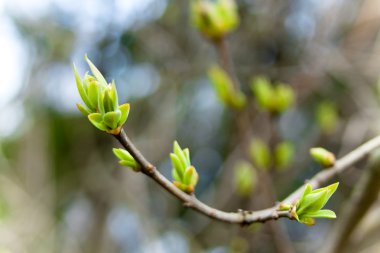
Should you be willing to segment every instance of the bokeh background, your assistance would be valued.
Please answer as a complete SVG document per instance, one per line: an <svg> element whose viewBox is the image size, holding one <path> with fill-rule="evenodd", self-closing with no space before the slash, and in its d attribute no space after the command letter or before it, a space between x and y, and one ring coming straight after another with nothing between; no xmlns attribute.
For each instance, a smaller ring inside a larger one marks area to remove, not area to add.
<svg viewBox="0 0 380 253"><path fill-rule="evenodd" d="M234 252L281 252L281 243L290 244L298 252L318 252L335 221L321 219L312 229L294 221L280 220L275 222L282 230L281 239L274 240L272 223L242 227L215 222L191 210L184 209L178 201L146 177L119 166L110 149L119 145L112 137L97 130L77 111L75 103L80 101L73 78L72 63L76 63L81 75L88 71L84 58L85 52L109 80L116 79L120 101L131 103L131 114L124 129L146 156L155 163L163 174L170 177L171 165L168 157L175 139L191 150L192 160L200 175L200 181L195 194L202 200L223 210L254 209L269 207L259 180L248 198L237 194L233 178L234 164L246 156L247 140L251 137L269 140L272 130L295 145L295 160L289 168L273 173L274 189L280 200L321 169L309 158L308 151L311 146L323 146L341 156L378 133L380 112L378 79L380 71L380 2L376 0L283 0L238 0L241 24L228 38L228 45L243 91L248 95L251 78L260 75L291 85L297 94L296 103L274 122L251 100L252 112L242 128L236 112L224 107L217 98L206 74L209 67L217 62L216 49L190 25L187 0L0 0L0 251L12 253L37 252L41 253L160 252L171 253L204 252L211 253ZM354 235L350 252L380 252L380 243L377 239L380 232L379 211L375 205ZM328 205L339 215L365 165L364 161L339 178L340 190Z"/></svg>

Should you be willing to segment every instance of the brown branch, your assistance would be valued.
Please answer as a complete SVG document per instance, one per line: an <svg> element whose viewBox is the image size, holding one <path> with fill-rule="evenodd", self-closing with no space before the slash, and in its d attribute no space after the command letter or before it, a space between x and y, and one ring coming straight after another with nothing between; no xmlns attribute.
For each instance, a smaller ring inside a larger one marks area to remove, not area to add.
<svg viewBox="0 0 380 253"><path fill-rule="evenodd" d="M140 152L129 139L124 130L122 130L119 134L114 136L122 145L135 159L141 166L141 171L155 181L170 193L182 201L185 206L197 211L213 219L229 223L234 223L243 225L258 222L265 222L269 220L275 220L283 217L292 218L288 211L278 211L278 205L265 209L257 211L248 211L240 210L237 212L225 212L211 207L200 201L193 195L187 194L176 187L155 168ZM380 146L380 135L359 147L341 159L337 161L335 166L325 171L320 172L309 181L313 187L317 187L330 179L339 173L343 171L359 160L367 155L372 150ZM303 187L300 188L283 201L289 202L298 198L302 192Z"/></svg>
<svg viewBox="0 0 380 253"><path fill-rule="evenodd" d="M220 64L224 70L229 76L234 86L235 90L240 90L240 83L235 73L235 71L231 57L228 49L227 42L225 37L223 37L219 39L214 41L213 42L216 48Z"/></svg>

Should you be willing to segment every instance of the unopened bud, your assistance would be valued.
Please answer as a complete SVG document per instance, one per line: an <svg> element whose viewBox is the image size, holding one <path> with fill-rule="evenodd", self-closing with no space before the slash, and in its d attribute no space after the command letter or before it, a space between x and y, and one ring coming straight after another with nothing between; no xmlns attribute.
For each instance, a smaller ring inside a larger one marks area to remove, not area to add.
<svg viewBox="0 0 380 253"><path fill-rule="evenodd" d="M334 165L336 159L334 154L323 148L319 147L315 148L311 148L310 150L310 154L313 158L316 161L325 167L330 167Z"/></svg>

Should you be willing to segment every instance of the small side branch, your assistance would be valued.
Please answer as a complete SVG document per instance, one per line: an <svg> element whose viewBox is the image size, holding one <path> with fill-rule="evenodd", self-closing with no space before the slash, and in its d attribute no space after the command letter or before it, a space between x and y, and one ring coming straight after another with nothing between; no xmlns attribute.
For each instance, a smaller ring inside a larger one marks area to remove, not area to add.
<svg viewBox="0 0 380 253"><path fill-rule="evenodd" d="M314 188L318 188L326 183L334 177L343 172L354 164L367 156L374 150L380 146L380 135L374 138L363 144L340 159L336 161L334 166L326 169L318 173L307 182L309 184ZM297 199L302 193L305 185L303 185L281 202L286 203L291 203Z"/></svg>
<svg viewBox="0 0 380 253"><path fill-rule="evenodd" d="M365 171L354 190L352 195L346 206L344 207L343 212L338 221L337 225L330 235L329 240L323 252L326 253L336 253L343 252L345 247L349 241L352 233L360 222L371 206L376 201L380 188L379 179L380 181L380 150L376 150L371 157L369 167L367 171Z"/></svg>
<svg viewBox="0 0 380 253"><path fill-rule="evenodd" d="M276 220L280 218L286 218L293 219L290 213L286 211L278 211L278 205L265 209L257 211L246 211L240 210L237 212L227 212L216 209L209 206L197 199L194 195L190 195L182 191L175 186L156 169L156 167L149 162L134 145L127 136L123 129L119 134L114 136L121 144L135 159L141 166L141 171L160 185L166 190L181 201L187 207L197 211L213 219L228 223L232 223L244 225L259 222L265 222L271 220ZM380 146L380 136L369 141L348 154L341 159L337 161L335 166L329 169L316 174L308 183L314 187L318 187L326 182L336 175L342 172L353 164L366 156L371 151ZM299 197L303 190L303 186L302 186L283 201L284 202L292 202Z"/></svg>

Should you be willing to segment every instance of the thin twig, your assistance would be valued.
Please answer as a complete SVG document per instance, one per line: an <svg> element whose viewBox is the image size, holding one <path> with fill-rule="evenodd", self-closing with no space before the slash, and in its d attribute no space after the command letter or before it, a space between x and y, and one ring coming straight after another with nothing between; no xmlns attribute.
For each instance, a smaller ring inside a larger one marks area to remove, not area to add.
<svg viewBox="0 0 380 253"><path fill-rule="evenodd" d="M141 166L141 171L155 181L170 193L182 201L185 206L197 211L213 219L229 223L234 223L243 225L258 222L265 222L269 220L275 220L283 217L292 218L288 211L278 211L278 205L265 209L257 211L249 211L225 212L211 207L200 201L193 195L187 194L176 187L155 168L141 153L134 145L127 136L123 129L119 134L114 136L122 145L135 159ZM364 144L337 161L335 166L325 171L323 171L315 175L309 182L313 187L317 187L343 171L362 158L363 158L372 150L380 146L380 135ZM289 202L298 198L302 192L303 187L300 188L283 201Z"/></svg>
<svg viewBox="0 0 380 253"><path fill-rule="evenodd" d="M374 138L363 144L340 159L336 161L335 165L322 171L318 173L306 183L310 184L314 188L318 188L322 185L326 184L332 178L341 173L354 164L368 155L372 151L380 146L380 135ZM296 200L300 195L303 192L304 186L301 186L294 192L281 202L286 203L290 203Z"/></svg>
<svg viewBox="0 0 380 253"><path fill-rule="evenodd" d="M325 247L321 252L328 253L337 253L344 252L344 249L348 246L347 244L350 240L350 236L374 202L376 202L380 187L379 181L380 179L380 150L376 150L371 157L368 170L366 170L356 186L350 199L343 209L343 211L337 224L331 232Z"/></svg>
<svg viewBox="0 0 380 253"><path fill-rule="evenodd" d="M230 78L234 86L235 90L240 90L241 85L236 75L234 67L228 48L227 42L225 37L223 37L219 39L214 41L214 44L217 50L218 58L219 58L219 62L223 69L226 71Z"/></svg>

